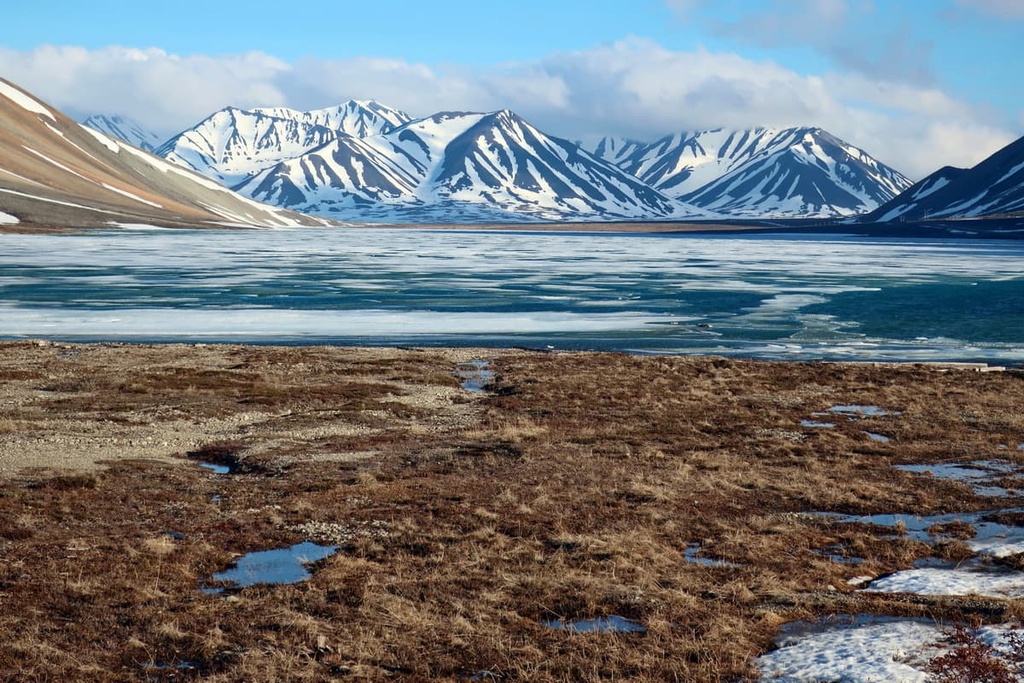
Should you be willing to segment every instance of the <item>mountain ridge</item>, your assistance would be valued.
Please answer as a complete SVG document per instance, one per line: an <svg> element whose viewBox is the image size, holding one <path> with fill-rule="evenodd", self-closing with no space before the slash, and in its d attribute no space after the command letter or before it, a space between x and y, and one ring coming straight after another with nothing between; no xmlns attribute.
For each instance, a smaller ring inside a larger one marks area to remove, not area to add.
<svg viewBox="0 0 1024 683"><path fill-rule="evenodd" d="M874 208L896 196L912 184L905 176L871 157L865 152L817 127L795 127L783 129L757 128L742 130L715 129L667 136L647 145L634 141L599 141L595 149L611 155L617 165L674 198L726 216L755 218L800 216L821 217L853 216Z"/></svg>
<svg viewBox="0 0 1024 683"><path fill-rule="evenodd" d="M1003 216L1024 217L1024 136L1007 145L969 169L944 167L918 182L906 192L861 218L867 222L922 221L934 219L965 219Z"/></svg>

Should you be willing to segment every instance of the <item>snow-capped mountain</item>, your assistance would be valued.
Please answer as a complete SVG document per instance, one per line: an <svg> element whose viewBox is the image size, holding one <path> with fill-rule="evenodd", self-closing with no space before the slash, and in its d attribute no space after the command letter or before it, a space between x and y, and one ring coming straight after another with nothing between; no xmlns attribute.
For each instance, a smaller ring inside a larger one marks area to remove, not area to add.
<svg viewBox="0 0 1024 683"><path fill-rule="evenodd" d="M263 108L244 110L231 107L220 110L195 126L170 139L156 153L175 163L208 176L228 186L233 186L260 172L284 161L296 158L341 136L363 137L389 131L410 120L409 115L374 102L350 101L336 107L305 112L284 108Z"/></svg>
<svg viewBox="0 0 1024 683"><path fill-rule="evenodd" d="M868 212L891 199L911 184L905 177L861 151L818 128L715 130L672 135L652 143L606 137L584 146L543 133L510 111L481 113L445 112L413 121L408 115L378 103L351 101L337 107L307 112L281 108L223 109L159 147L158 154L255 198L307 212L356 220L473 222L479 220L591 220L741 217L846 216Z"/></svg>
<svg viewBox="0 0 1024 683"><path fill-rule="evenodd" d="M226 226L273 227L329 224L325 220L268 206L239 195L205 177L186 170L163 159L77 123L25 91L0 78L0 213L6 217L5 222L40 228L67 227L108 227L112 225L141 224L171 227L222 227Z"/></svg>
<svg viewBox="0 0 1024 683"><path fill-rule="evenodd" d="M374 101L350 100L335 107L302 112L286 108L255 108L251 112L282 119L293 120L312 125L322 126L346 134L361 138L388 132L412 120L411 116L401 111Z"/></svg>
<svg viewBox="0 0 1024 683"><path fill-rule="evenodd" d="M680 204L618 168L591 155L573 143L543 133L509 110L487 113L446 112L407 123L391 131L362 139L340 137L295 159L278 164L237 185L235 189L247 196L305 212L335 217L430 221L515 220L665 218L677 215L708 215Z"/></svg>
<svg viewBox="0 0 1024 683"><path fill-rule="evenodd" d="M118 115L103 115L97 114L84 119L81 123L90 128L113 138L147 151L152 152L164 141L161 137L130 118Z"/></svg>
<svg viewBox="0 0 1024 683"><path fill-rule="evenodd" d="M863 218L867 221L879 222L898 221L914 221L943 218L974 218L1024 215L1024 138L1020 138L970 169L943 168L915 184L901 195Z"/></svg>
<svg viewBox="0 0 1024 683"><path fill-rule="evenodd" d="M591 146L594 151L655 188L677 199L707 210L731 216L748 217L818 216L830 217L853 215L869 211L894 197L911 184L909 180L861 150L818 128L758 129L732 131L720 129L668 136L650 144L604 138Z"/></svg>

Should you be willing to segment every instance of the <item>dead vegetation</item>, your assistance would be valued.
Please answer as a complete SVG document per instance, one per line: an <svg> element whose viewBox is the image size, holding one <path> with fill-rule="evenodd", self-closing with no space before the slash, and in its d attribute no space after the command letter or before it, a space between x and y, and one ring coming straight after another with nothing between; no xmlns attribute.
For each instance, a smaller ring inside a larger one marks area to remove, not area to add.
<svg viewBox="0 0 1024 683"><path fill-rule="evenodd" d="M1020 618L1018 602L855 593L847 580L894 571L930 554L962 560L962 541L937 549L876 526L833 523L813 511L930 513L984 509L990 503L962 485L899 472L892 464L980 459L1022 460L1024 383L1018 374L945 373L931 368L769 363L715 359L487 351L497 375L493 391L477 395L459 390L454 371L467 352L241 347L113 347L6 344L0 357L0 454L33 451L35 468L19 468L0 484L0 669L9 680L139 681L144 680L275 681L329 680L736 681L752 676L751 659L767 648L781 623L838 612L930 616L940 620ZM201 593L201 584L241 553L291 545L307 539L341 546L303 584L249 587L226 597ZM45 454L98 440L118 440L100 471L52 471ZM647 632L582 634L548 628L542 622L613 616L636 620ZM831 416L835 429L803 428L799 421L840 404L879 405L893 414L859 419ZM687 562L684 552L699 543L700 556L730 563L716 566ZM234 474L219 476L199 467L194 460L232 465ZM867 439L865 430L890 436L889 444Z"/></svg>

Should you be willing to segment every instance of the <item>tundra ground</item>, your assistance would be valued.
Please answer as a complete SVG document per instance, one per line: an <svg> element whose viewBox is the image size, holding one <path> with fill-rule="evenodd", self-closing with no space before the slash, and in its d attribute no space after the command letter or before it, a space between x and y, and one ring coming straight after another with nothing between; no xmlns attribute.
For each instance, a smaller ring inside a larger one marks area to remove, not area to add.
<svg viewBox="0 0 1024 683"><path fill-rule="evenodd" d="M781 623L837 613L920 615L943 621L1015 621L1024 611L1019 601L858 593L847 580L894 571L930 554L956 559L970 552L962 542L932 546L867 525L833 523L811 512L930 514L992 507L966 485L895 470L892 465L990 459L1024 463L1024 377L1020 372L978 373L923 366L874 366L500 350L364 349L312 347L85 345L20 342L0 344L0 675L18 681L320 681L324 680L735 681L753 677L752 659L769 648ZM210 580L243 553L290 546L306 540L340 547L301 583L233 589ZM578 633L550 628L545 622L614 616L643 625L643 633ZM460 389L457 363L485 358L497 376L483 393ZM838 405L879 406L886 414L864 417L814 416ZM199 461L228 465L231 474L214 474ZM804 426L802 420L832 422L833 428ZM857 566L836 558L864 558Z"/></svg>

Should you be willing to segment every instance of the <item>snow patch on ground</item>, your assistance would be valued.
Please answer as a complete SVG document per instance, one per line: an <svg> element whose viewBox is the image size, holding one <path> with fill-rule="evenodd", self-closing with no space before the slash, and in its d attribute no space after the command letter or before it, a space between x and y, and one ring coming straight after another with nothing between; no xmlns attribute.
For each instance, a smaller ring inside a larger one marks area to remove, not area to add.
<svg viewBox="0 0 1024 683"><path fill-rule="evenodd" d="M103 187L111 191L136 201L157 208L163 208L160 204L147 200L129 192L105 183L100 183Z"/></svg>
<svg viewBox="0 0 1024 683"><path fill-rule="evenodd" d="M777 641L779 648L760 657L758 663L763 679L783 683L815 683L821 681L835 681L845 683L926 683L928 676L919 668L932 658L908 653L921 653L934 649L933 656L940 653L938 647L942 634L936 626L924 622L878 619L859 620L820 627L815 633L813 625L797 624L791 625L793 633L781 636Z"/></svg>
<svg viewBox="0 0 1024 683"><path fill-rule="evenodd" d="M36 196L4 188L0 188L0 192L22 197L37 201L92 211L94 212L112 215L121 215L115 212L105 210L73 203Z"/></svg>
<svg viewBox="0 0 1024 683"><path fill-rule="evenodd" d="M99 142L104 145L107 149L116 154L120 152L120 145L105 135L87 126L82 125L81 128L94 137Z"/></svg>
<svg viewBox="0 0 1024 683"><path fill-rule="evenodd" d="M18 218L12 215L0 211L0 225L12 225L17 224L20 222Z"/></svg>
<svg viewBox="0 0 1024 683"><path fill-rule="evenodd" d="M976 562L955 568L927 567L898 572L872 582L866 591L871 592L902 593L913 593L923 595L975 595L1002 598L1017 598L1024 597L1024 576L1020 573Z"/></svg>

